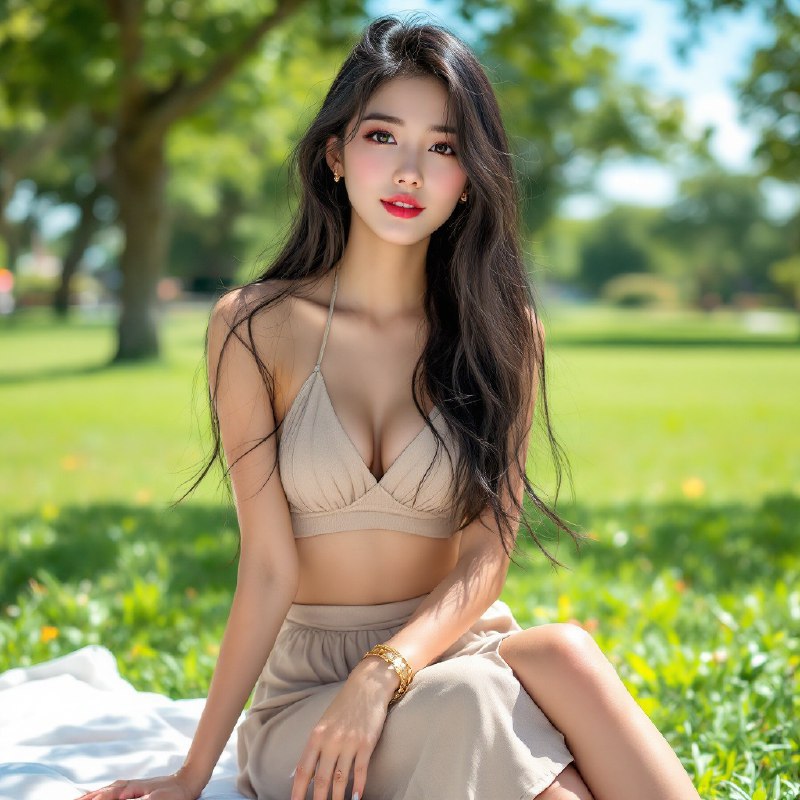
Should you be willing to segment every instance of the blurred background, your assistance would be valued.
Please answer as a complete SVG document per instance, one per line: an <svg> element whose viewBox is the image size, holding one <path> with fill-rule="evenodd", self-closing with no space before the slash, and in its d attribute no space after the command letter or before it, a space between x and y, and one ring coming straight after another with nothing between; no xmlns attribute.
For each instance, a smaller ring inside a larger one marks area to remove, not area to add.
<svg viewBox="0 0 800 800"><path fill-rule="evenodd" d="M287 174L287 154L315 113L348 49L370 18L414 12L461 35L483 63L500 99L522 188L524 249L547 331L549 408L571 471L558 478L541 435L533 438L528 465L533 481L589 539L578 555L532 515L566 569L554 573L527 543L523 565L512 567L504 596L524 624L568 620L589 629L682 758L705 797L787 798L800 796L798 526L800 502L800 5L796 0L475 0L407 3L352 0L221 0L200 4L181 0L4 0L0 10L0 669L33 663L93 642L109 646L136 687L186 698L205 694L235 581L236 521L214 472L183 505L169 509L209 450L202 344L209 310L222 289L253 278L267 262L297 202Z"/></svg>
<svg viewBox="0 0 800 800"><path fill-rule="evenodd" d="M746 329L788 334L799 329L788 313L800 305L798 146L797 11L782 0L655 0L634 4L619 0L499 3L486 0L458 3L286 2L270 13L268 3L240 2L199 9L188 3L154 0L138 3L8 3L0 26L2 223L0 228L1 312L50 305L58 315L113 314L122 300L120 357L139 357L157 351L158 333L150 317L156 305L196 298L252 276L256 258L284 226L292 206L285 189L287 150L309 122L350 42L371 15L421 9L469 41L488 70L501 100L526 197L523 220L537 284L560 301L654 308L745 311Z"/></svg>

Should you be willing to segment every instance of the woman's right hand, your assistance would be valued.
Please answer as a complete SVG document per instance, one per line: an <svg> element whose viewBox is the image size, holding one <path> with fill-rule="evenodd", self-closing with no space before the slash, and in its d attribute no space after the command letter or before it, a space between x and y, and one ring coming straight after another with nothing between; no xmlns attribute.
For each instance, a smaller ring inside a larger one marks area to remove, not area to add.
<svg viewBox="0 0 800 800"><path fill-rule="evenodd" d="M188 782L177 774L167 776L137 780L118 780L106 786L89 792L82 795L74 800L128 800L134 798L141 798L145 800L196 800L202 791L191 788Z"/></svg>

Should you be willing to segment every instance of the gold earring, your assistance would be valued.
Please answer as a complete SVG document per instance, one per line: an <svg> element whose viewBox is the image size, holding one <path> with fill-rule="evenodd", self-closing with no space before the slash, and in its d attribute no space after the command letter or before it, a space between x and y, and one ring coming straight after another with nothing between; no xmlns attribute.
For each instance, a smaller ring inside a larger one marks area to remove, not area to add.
<svg viewBox="0 0 800 800"><path fill-rule="evenodd" d="M334 181L337 182L340 180L340 177L337 172L337 170L335 167L334 172Z"/></svg>

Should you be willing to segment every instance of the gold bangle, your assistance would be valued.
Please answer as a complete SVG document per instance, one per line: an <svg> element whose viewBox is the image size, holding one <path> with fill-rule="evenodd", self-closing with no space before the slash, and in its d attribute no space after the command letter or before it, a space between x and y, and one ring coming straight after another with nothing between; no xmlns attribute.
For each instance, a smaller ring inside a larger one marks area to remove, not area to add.
<svg viewBox="0 0 800 800"><path fill-rule="evenodd" d="M377 644L362 656L362 660L370 655L374 655L379 657L388 663L397 673L400 679L400 683L389 703L390 706L395 703L403 696L414 677L414 673L409 663L396 649L384 644Z"/></svg>

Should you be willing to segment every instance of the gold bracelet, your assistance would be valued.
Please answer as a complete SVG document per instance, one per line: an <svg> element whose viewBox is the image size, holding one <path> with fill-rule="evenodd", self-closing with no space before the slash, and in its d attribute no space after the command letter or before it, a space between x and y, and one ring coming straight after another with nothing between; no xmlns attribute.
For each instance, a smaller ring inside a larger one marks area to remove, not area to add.
<svg viewBox="0 0 800 800"><path fill-rule="evenodd" d="M400 684L389 703L390 706L395 703L403 696L414 677L414 673L409 663L396 649L384 644L377 644L362 657L362 660L370 655L374 655L379 657L388 663L397 673L400 679Z"/></svg>

